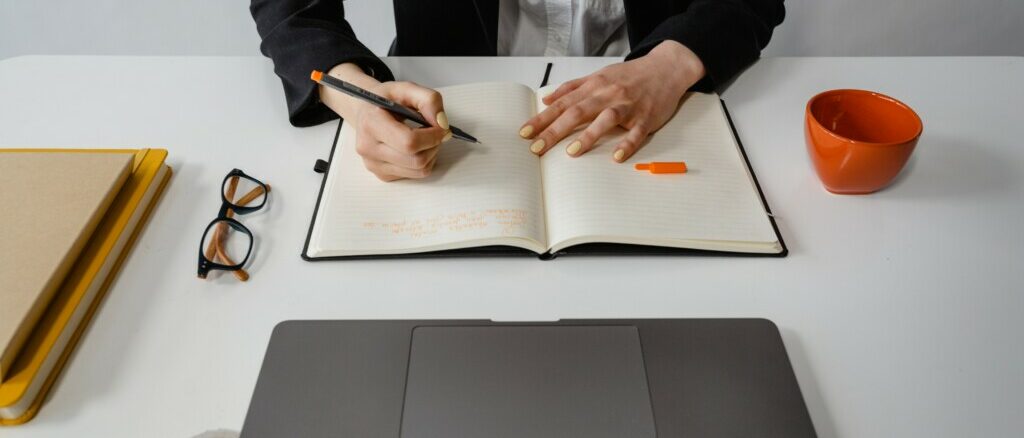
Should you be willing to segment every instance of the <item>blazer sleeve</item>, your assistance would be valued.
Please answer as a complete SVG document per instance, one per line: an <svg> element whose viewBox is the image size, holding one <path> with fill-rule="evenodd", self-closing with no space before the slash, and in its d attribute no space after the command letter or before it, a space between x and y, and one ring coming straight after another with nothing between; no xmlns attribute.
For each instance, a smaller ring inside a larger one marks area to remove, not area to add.
<svg viewBox="0 0 1024 438"><path fill-rule="evenodd" d="M686 46L700 58L705 67L706 75L694 88L699 91L709 91L727 82L759 57L761 50L767 46L775 27L782 23L785 15L783 0L695 0L681 13L669 17L659 25L632 50L627 59L643 56L664 40L674 40Z"/></svg>
<svg viewBox="0 0 1024 438"><path fill-rule="evenodd" d="M349 62L357 64L367 73L382 81L393 80L393 75L386 65L364 45L358 41L349 23L345 20L343 0L251 0L250 10L262 41L260 47L261 52L272 60L275 72L281 79L286 97L290 122L295 126L312 126L339 117L319 100L317 84L310 80L310 74L314 69L326 71L338 64Z"/></svg>

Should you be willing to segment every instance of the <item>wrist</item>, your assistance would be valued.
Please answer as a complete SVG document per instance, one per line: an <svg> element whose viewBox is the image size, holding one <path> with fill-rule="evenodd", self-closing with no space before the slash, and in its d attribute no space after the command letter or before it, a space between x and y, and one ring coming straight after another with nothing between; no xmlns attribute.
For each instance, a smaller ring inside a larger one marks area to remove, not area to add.
<svg viewBox="0 0 1024 438"><path fill-rule="evenodd" d="M357 114L359 107L366 103L320 84L318 90L319 97L322 102L344 119L352 119ZM345 63L334 66L326 74L365 89L371 90L380 85L379 81L365 73L358 65L351 63Z"/></svg>
<svg viewBox="0 0 1024 438"><path fill-rule="evenodd" d="M661 65L666 67L668 73L666 77L673 81L675 87L684 92L694 85L706 75L704 64L692 50L677 41L665 40L653 48L645 57L650 57Z"/></svg>

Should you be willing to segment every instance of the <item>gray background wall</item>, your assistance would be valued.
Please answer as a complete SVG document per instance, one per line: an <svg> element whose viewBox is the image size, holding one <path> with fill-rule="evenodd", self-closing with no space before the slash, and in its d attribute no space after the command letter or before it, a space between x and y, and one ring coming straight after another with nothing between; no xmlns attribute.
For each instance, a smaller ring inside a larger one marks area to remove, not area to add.
<svg viewBox="0 0 1024 438"><path fill-rule="evenodd" d="M258 37L248 11L248 0L0 0L0 59L25 54L226 55L258 55ZM765 54L770 56L1004 55L1024 55L1024 0L787 0L788 15ZM346 7L358 36L372 49L383 55L394 35L391 0L347 0Z"/></svg>

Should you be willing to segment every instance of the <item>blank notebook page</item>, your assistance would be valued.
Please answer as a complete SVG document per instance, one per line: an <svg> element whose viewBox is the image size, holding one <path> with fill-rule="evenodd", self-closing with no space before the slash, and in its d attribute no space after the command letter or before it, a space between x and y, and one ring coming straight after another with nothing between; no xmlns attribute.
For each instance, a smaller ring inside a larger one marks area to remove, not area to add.
<svg viewBox="0 0 1024 438"><path fill-rule="evenodd" d="M425 179L382 182L366 169L361 158L354 150L355 131L350 124L344 123L325 187L309 248L309 256L319 257L353 254L393 254L475 246L496 238L510 244L542 252L545 238L541 188L539 182L539 161L517 135L520 125L533 114L534 95L532 90L522 85L507 83L486 83L459 86L441 89L447 114L452 123L477 137L481 144L472 144L454 139L442 145L432 175Z"/></svg>
<svg viewBox="0 0 1024 438"><path fill-rule="evenodd" d="M675 117L655 134L645 146L625 163L619 164L612 160L612 153L623 131L600 142L595 149L577 158L566 156L565 146L579 134L571 135L546 154L541 162L545 189L549 239L554 251L585 240L594 241L673 246L673 243L697 249L731 249L755 252L777 252L781 249L717 96L692 92L684 101ZM655 161L686 161L689 173L657 175L634 170L634 164Z"/></svg>

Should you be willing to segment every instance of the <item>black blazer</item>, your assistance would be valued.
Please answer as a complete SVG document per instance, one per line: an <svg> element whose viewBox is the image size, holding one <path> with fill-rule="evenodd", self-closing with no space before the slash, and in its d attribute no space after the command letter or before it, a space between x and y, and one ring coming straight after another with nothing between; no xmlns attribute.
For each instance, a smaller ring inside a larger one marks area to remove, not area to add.
<svg viewBox="0 0 1024 438"><path fill-rule="evenodd" d="M273 60L275 72L283 81L291 123L296 126L312 126L338 117L319 101L316 86L308 77L313 69L325 71L340 63L353 62L380 81L393 80L393 74L369 49L359 42L345 18L343 0L251 0L250 9L262 39L261 52ZM708 75L694 89L708 90L730 79L759 56L760 52L769 42L773 30L784 18L783 0L624 0L631 51L626 60L642 56L659 43L666 40L678 41L693 51L704 63ZM495 56L498 15L498 0L393 0L397 34L389 54L401 56Z"/></svg>

